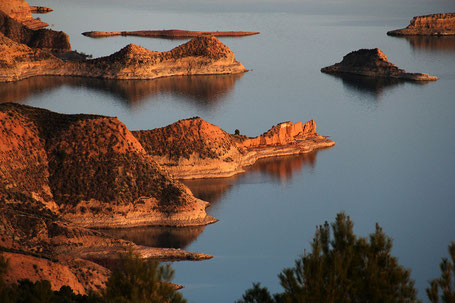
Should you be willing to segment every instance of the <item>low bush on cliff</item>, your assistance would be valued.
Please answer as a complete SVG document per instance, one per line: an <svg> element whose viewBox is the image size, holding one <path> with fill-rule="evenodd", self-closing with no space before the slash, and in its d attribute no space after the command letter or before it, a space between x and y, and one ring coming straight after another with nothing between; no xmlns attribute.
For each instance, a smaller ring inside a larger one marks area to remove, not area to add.
<svg viewBox="0 0 455 303"><path fill-rule="evenodd" d="M352 221L343 213L339 213L332 224L325 223L317 228L312 244L312 253L305 253L300 259L296 260L294 267L285 269L278 275L284 291L273 296L269 294L267 289L255 283L252 289L247 290L242 299L237 303L258 302L417 302L414 282L410 278L410 271L399 264L396 258L391 255L392 241L376 223L376 231L370 235L369 239L359 238L354 234Z"/></svg>

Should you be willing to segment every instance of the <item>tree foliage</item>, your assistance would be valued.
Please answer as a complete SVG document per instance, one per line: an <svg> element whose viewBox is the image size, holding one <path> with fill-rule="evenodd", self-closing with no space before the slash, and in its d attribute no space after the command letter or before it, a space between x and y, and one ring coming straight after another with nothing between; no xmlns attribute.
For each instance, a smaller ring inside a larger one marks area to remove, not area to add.
<svg viewBox="0 0 455 303"><path fill-rule="evenodd" d="M385 234L377 223L374 233L370 234L368 239L355 236L353 229L353 222L343 213L339 213L333 223L326 223L318 227L311 245L311 253L306 253L296 261L294 267L285 269L278 275L284 291L273 296L275 302L338 302L342 303L371 302L416 302L416 291L414 287L414 282L410 278L410 271L399 265L397 259L391 255L392 239ZM247 302L263 302L241 300L240 303ZM251 293L251 289L245 293Z"/></svg>
<svg viewBox="0 0 455 303"><path fill-rule="evenodd" d="M451 242L449 246L449 252L451 260L443 258L441 264L440 262L441 275L439 278L431 280L429 288L426 289L427 295L429 299L432 303L437 303L441 302L448 303L455 303L455 242Z"/></svg>

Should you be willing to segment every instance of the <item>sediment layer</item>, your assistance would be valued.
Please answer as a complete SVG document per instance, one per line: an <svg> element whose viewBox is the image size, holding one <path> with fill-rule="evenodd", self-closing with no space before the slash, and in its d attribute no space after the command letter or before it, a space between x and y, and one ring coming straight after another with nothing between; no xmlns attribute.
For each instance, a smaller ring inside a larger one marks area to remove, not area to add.
<svg viewBox="0 0 455 303"><path fill-rule="evenodd" d="M179 39L196 37L202 35L209 35L217 37L234 37L247 36L259 34L259 32L232 31L214 31L210 32L204 31L197 31L179 30L173 29L171 30L152 30L130 31L113 32L97 31L91 31L82 33L82 35L94 38L101 38L115 36L130 36L153 37L160 38Z"/></svg>
<svg viewBox="0 0 455 303"><path fill-rule="evenodd" d="M313 120L306 123L298 123L286 122L278 124L262 135L254 138L250 138L240 135L231 135L220 128L199 118L182 120L168 126L152 130L133 132L146 151L161 165L177 178L184 179L228 177L245 171L245 167L251 165L261 158L307 153L319 149L333 146L334 142L316 133L316 124Z"/></svg>
<svg viewBox="0 0 455 303"><path fill-rule="evenodd" d="M411 81L434 81L439 78L423 73L409 73L404 70L399 68L387 60L387 56L379 49L375 49L361 49L357 51L354 51L344 56L342 61L331 66L325 67L321 69L321 72L332 74L351 74L376 78L384 78L397 79Z"/></svg>
<svg viewBox="0 0 455 303"><path fill-rule="evenodd" d="M391 31L387 32L388 35L395 36L448 36L455 35L455 13L442 13L438 14L433 14L422 16L416 16L411 20L409 25L405 28Z"/></svg>

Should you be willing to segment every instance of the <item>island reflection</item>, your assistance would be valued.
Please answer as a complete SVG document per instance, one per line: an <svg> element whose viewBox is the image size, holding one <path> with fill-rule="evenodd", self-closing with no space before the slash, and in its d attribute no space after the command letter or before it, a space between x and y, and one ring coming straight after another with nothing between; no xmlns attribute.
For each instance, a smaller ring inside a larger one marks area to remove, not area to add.
<svg viewBox="0 0 455 303"><path fill-rule="evenodd" d="M455 52L455 36L440 36L442 37L434 36L406 36L402 37L397 37L406 39L414 50L421 51L427 51L432 52L436 51L443 52Z"/></svg>
<svg viewBox="0 0 455 303"><path fill-rule="evenodd" d="M396 87L404 85L425 85L429 83L429 81L406 81L398 79L388 78L375 78L356 75L346 74L341 74L339 75L329 75L340 79L342 82L344 87L350 91L363 94L375 100L379 100L386 90Z"/></svg>
<svg viewBox="0 0 455 303"><path fill-rule="evenodd" d="M314 169L316 162L317 151L300 155L261 159L247 169L245 173L228 178L199 179L189 180L181 180L184 184L188 186L195 196L199 198L210 202L213 206L220 202L233 186L241 184L267 181L282 184L288 182L297 174L301 173L304 168ZM197 239L197 238L204 230L206 226L198 226L196 227L142 227L122 229L102 230L104 232L114 237L131 241L139 245L154 247L177 248L184 249Z"/></svg>
<svg viewBox="0 0 455 303"><path fill-rule="evenodd" d="M14 102L19 103L26 102L26 99L35 95L47 92L65 86L76 88L80 87L97 91L109 96L113 96L132 107L152 97L164 94L175 95L204 106L212 105L225 99L226 97L234 87L237 80L241 78L244 74L234 74L232 75L209 75L191 76L171 77L148 80L113 80L92 78L47 76L34 77L19 81L10 83L0 83L0 102Z"/></svg>

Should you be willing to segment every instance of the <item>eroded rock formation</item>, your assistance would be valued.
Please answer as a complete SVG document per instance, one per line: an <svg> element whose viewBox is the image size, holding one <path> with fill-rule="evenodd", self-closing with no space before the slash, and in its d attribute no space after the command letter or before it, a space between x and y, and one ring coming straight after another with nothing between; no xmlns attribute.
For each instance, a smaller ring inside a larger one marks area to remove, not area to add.
<svg viewBox="0 0 455 303"><path fill-rule="evenodd" d="M61 31L56 31L48 29L41 29L35 30L31 29L15 19L12 18L0 10L0 32L8 38L18 43L25 44L32 48L58 49L61 50L70 50L71 47L68 35Z"/></svg>
<svg viewBox="0 0 455 303"><path fill-rule="evenodd" d="M45 51L31 48L13 41L0 34L0 82L14 81L34 76L47 75L92 77L110 79L152 79L173 76L192 75L231 74L242 73L246 71L243 65L236 60L232 51L213 36L199 36L186 43L166 52L157 52L151 51L137 45L131 44L110 56L82 61L64 61Z"/></svg>
<svg viewBox="0 0 455 303"><path fill-rule="evenodd" d="M153 37L159 38L180 39L196 37L202 35L211 35L217 37L234 37L247 36L259 34L259 32L232 31L223 31L205 32L197 31L179 30L174 29L170 30L152 30L130 31L113 32L95 31L85 32L81 34L93 38L99 38L115 36L130 36Z"/></svg>
<svg viewBox="0 0 455 303"><path fill-rule="evenodd" d="M321 69L321 72L333 74L351 74L370 77L387 78L415 81L433 81L439 78L422 73L409 73L402 69L400 69L392 63L388 61L387 57L380 49L376 48L377 49L361 49L357 51L354 51L344 56L342 61L331 66L325 67Z"/></svg>
<svg viewBox="0 0 455 303"><path fill-rule="evenodd" d="M278 124L262 135L254 138L250 138L240 135L231 135L220 128L199 118L182 120L168 126L152 130L133 132L147 152L160 164L165 167L177 178L187 179L231 176L238 173L244 172L245 167L251 165L261 158L307 153L317 149L333 146L334 142L316 133L316 124L313 120L306 123L298 123L286 122Z"/></svg>
<svg viewBox="0 0 455 303"><path fill-rule="evenodd" d="M403 29L400 29L387 32L388 35L395 36L416 36L414 35L423 36L444 36L455 35L455 13L441 13L439 14L433 14L422 16L417 16L412 19L407 27Z"/></svg>
<svg viewBox="0 0 455 303"><path fill-rule="evenodd" d="M22 23L31 29L39 29L48 26L48 24L32 17L31 8L25 0L7 0L3 1L0 1L0 11L2 11L12 18L13 18Z"/></svg>

